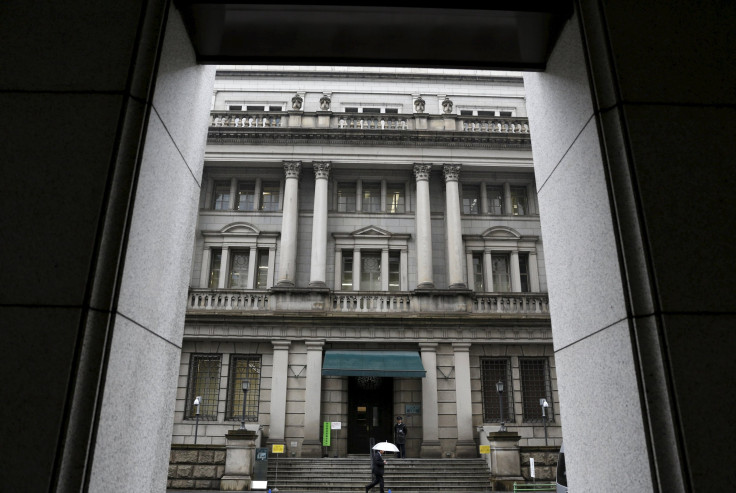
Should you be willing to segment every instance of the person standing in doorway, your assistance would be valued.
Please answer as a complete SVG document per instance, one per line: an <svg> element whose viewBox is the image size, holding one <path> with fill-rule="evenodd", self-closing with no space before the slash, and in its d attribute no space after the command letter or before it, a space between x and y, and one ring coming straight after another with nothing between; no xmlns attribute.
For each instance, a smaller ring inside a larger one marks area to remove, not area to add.
<svg viewBox="0 0 736 493"><path fill-rule="evenodd" d="M366 493L371 489L378 484L380 484L380 493L384 493L384 466L386 463L382 456L383 452L382 450L378 450L373 452L373 454L371 470L374 477L372 483L365 487Z"/></svg>
<svg viewBox="0 0 736 493"><path fill-rule="evenodd" d="M395 437L395 442L399 450L398 454L398 458L405 458L406 454L405 450L406 438L408 430L405 424L403 423L402 416L397 416L396 421L397 421L394 427Z"/></svg>

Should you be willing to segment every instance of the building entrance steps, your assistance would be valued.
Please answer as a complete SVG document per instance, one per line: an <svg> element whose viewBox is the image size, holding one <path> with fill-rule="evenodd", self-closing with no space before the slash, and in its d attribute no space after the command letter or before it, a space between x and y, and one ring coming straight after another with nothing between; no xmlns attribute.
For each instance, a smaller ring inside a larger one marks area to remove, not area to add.
<svg viewBox="0 0 736 493"><path fill-rule="evenodd" d="M415 458L399 459L386 455L387 464L385 468L385 492L391 487L392 493L425 493L441 491L450 491L454 493L486 493L491 491L489 467L484 459L419 459ZM370 461L369 455L344 458L269 458L268 473L268 483L271 488L277 487L280 493L361 493L365 491L365 486L371 482ZM379 491L377 487L371 491Z"/></svg>

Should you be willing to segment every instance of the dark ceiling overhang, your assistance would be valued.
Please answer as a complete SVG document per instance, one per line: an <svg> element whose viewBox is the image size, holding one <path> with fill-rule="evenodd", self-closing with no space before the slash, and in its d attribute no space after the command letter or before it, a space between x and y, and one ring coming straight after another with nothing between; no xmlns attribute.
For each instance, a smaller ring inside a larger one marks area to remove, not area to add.
<svg viewBox="0 0 736 493"><path fill-rule="evenodd" d="M260 3L207 0L175 0L174 4L182 14L199 62L205 64L398 66L403 67L433 67L512 70L544 70L549 55L564 25L573 12L572 0L462 2L439 8L418 8L407 2L375 2L368 5L344 5L328 2L313 5L296 2L282 3Z"/></svg>

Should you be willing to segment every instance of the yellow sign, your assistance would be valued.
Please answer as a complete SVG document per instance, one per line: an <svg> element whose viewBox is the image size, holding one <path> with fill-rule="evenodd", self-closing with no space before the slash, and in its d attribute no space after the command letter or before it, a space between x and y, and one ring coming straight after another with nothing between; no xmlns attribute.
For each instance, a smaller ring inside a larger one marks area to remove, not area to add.
<svg viewBox="0 0 736 493"><path fill-rule="evenodd" d="M480 454L490 454L490 445L481 445L480 447L479 445L479 450Z"/></svg>
<svg viewBox="0 0 736 493"><path fill-rule="evenodd" d="M279 453L284 453L284 445L282 444L273 444L272 449L272 453L276 454Z"/></svg>

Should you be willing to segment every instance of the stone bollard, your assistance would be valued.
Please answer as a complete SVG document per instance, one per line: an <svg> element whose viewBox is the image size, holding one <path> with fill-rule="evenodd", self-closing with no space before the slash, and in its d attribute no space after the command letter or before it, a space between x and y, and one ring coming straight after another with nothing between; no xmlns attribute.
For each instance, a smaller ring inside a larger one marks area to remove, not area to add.
<svg viewBox="0 0 736 493"><path fill-rule="evenodd" d="M226 451L225 470L220 482L220 491L249 491L251 485L253 469L253 465L255 457L255 442L258 436L256 432L248 430L230 430L226 435Z"/></svg>
<svg viewBox="0 0 736 493"><path fill-rule="evenodd" d="M488 434L488 440L490 444L491 473L493 478L493 485L494 491L512 491L514 482L522 482L525 480L521 475L521 460L519 442L521 436L514 432L492 432Z"/></svg>

